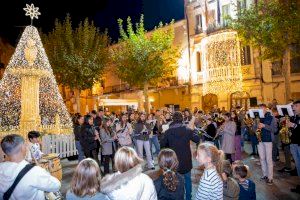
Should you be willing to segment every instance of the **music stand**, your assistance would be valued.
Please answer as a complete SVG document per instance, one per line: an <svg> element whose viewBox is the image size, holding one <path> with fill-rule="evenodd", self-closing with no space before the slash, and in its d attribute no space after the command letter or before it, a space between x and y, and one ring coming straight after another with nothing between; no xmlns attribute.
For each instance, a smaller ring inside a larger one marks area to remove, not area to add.
<svg viewBox="0 0 300 200"><path fill-rule="evenodd" d="M281 116L287 116L291 117L294 116L294 113L290 104L286 105L278 105L276 106L279 114Z"/></svg>
<svg viewBox="0 0 300 200"><path fill-rule="evenodd" d="M249 114L251 118L257 118L257 117L261 119L262 118L264 118L264 114L262 109L249 109Z"/></svg>

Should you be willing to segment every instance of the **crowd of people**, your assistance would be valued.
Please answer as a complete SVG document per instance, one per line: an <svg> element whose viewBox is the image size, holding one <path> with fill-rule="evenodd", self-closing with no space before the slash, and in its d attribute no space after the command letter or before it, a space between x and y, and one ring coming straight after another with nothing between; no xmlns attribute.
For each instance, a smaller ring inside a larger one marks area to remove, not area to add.
<svg viewBox="0 0 300 200"><path fill-rule="evenodd" d="M258 106L263 112L264 117L252 119L243 108L237 107L229 112L215 108L209 114L195 108L192 113L189 109L174 112L169 109L161 109L149 114L143 112L131 111L117 114L107 112L101 109L92 112L84 116L77 114L73 115L75 142L78 153L78 164L73 175L69 190L66 196L67 199L95 199L114 200L121 199L164 200L168 199L180 200L184 199L188 200L192 199L192 179L191 170L193 169L191 143L196 144L196 157L202 173L197 190L193 199L256 199L256 191L255 184L251 179L251 174L248 166L243 163L242 151L245 140L250 140L252 147L252 155L258 155L262 171L261 180L270 185L274 184L273 175L273 163L279 159L279 147L283 148L285 160L285 167L279 172L292 172L300 174L300 101L296 101L292 104L295 116L288 119L279 115L275 107L269 107L263 103ZM60 189L60 182L38 166L33 166L28 163L40 158L42 153L38 144L39 132L32 131L27 135L31 144L26 147L23 137L16 135L8 135L1 140L1 147L6 156L6 162L0 164L0 195L5 199L41 199L45 192L54 192ZM24 168L30 172L26 175L15 183ZM300 185L290 191L300 193ZM292 170L291 157L294 161L296 170ZM283 133L288 135L288 140L282 137ZM159 168L155 168L156 157ZM32 190L26 193L17 191L22 191ZM31 151L28 157L28 147ZM282 131L286 128L287 133Z"/></svg>

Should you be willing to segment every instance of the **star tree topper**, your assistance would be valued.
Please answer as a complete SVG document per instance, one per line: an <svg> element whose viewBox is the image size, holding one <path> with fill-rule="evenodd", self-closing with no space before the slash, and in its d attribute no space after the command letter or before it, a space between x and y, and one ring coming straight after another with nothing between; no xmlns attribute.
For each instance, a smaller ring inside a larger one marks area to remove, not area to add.
<svg viewBox="0 0 300 200"><path fill-rule="evenodd" d="M25 13L26 16L30 16L31 20L31 26L34 18L38 19L38 15L42 15L41 14L38 10L40 9L38 7L34 7L34 4L29 5L27 4L26 3L26 8L22 8L26 11L26 15Z"/></svg>

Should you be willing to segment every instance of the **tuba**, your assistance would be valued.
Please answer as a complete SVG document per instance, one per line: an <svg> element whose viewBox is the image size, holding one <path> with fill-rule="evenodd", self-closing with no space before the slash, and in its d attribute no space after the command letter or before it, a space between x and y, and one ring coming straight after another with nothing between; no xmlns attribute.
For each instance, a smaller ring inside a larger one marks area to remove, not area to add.
<svg viewBox="0 0 300 200"><path fill-rule="evenodd" d="M279 132L280 138L283 144L290 144L291 142L290 135L291 137L291 132L288 126L289 120L290 122L289 116L285 116L285 119L281 124L282 127Z"/></svg>

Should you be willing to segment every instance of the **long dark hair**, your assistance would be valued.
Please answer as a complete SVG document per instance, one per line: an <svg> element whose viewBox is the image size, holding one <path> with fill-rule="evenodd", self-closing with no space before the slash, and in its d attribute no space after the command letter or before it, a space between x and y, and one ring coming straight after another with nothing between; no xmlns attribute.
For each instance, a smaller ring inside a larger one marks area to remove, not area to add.
<svg viewBox="0 0 300 200"><path fill-rule="evenodd" d="M142 123L146 122L147 118L147 114L145 113L140 113L139 117L137 121L137 123ZM145 120L143 121L141 120L141 116L144 115L145 116Z"/></svg>
<svg viewBox="0 0 300 200"><path fill-rule="evenodd" d="M107 125L108 120L109 121L113 122L112 121L111 119L108 119L103 122L101 127L106 131L106 133L111 135L112 134L112 130L110 126L109 128Z"/></svg>
<svg viewBox="0 0 300 200"><path fill-rule="evenodd" d="M167 189L174 192L176 190L179 183L178 176L177 178L176 172L178 165L178 160L175 152L171 149L166 148L161 151L158 156L158 163L160 167L163 172L163 183Z"/></svg>
<svg viewBox="0 0 300 200"><path fill-rule="evenodd" d="M79 122L79 120L82 116L83 118L83 116L79 114L79 115L74 116L73 121L74 119L74 125L80 125Z"/></svg>
<svg viewBox="0 0 300 200"><path fill-rule="evenodd" d="M127 119L125 123L124 123L122 119L124 115L125 116L127 117L128 115L126 113L122 113L120 116L119 120L120 122L121 128L123 128L126 124L128 121L128 117Z"/></svg>
<svg viewBox="0 0 300 200"><path fill-rule="evenodd" d="M85 124L85 125L89 125L89 120L93 117L90 115L86 115L84 120Z"/></svg>

